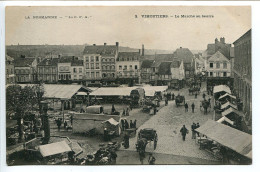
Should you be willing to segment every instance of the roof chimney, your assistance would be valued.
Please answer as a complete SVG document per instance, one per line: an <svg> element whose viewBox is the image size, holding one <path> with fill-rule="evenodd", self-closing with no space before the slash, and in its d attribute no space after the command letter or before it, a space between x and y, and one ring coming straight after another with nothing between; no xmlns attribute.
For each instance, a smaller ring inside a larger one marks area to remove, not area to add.
<svg viewBox="0 0 260 172"><path fill-rule="evenodd" d="M93 44L93 46L96 46L96 44Z"/></svg>
<svg viewBox="0 0 260 172"><path fill-rule="evenodd" d="M139 53L141 56L141 49L139 49Z"/></svg>
<svg viewBox="0 0 260 172"><path fill-rule="evenodd" d="M179 48L182 49L182 47Z"/></svg>
<svg viewBox="0 0 260 172"><path fill-rule="evenodd" d="M215 40L215 44L218 43L218 39L216 38Z"/></svg>
<svg viewBox="0 0 260 172"><path fill-rule="evenodd" d="M224 44L225 42L225 38L223 36L221 39L220 37L220 42Z"/></svg>
<svg viewBox="0 0 260 172"><path fill-rule="evenodd" d="M119 42L116 42L116 46L119 47Z"/></svg>
<svg viewBox="0 0 260 172"><path fill-rule="evenodd" d="M144 56L144 44L142 44L142 56Z"/></svg>
<svg viewBox="0 0 260 172"><path fill-rule="evenodd" d="M106 46L106 43L104 43L104 46Z"/></svg>

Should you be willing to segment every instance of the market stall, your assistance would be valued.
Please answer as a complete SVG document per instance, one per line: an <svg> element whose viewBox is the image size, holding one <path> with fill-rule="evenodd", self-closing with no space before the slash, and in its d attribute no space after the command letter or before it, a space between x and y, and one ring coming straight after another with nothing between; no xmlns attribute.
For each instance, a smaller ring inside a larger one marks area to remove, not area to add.
<svg viewBox="0 0 260 172"><path fill-rule="evenodd" d="M209 150L207 151L212 151L212 149L207 149L211 147L209 146L216 145L213 152L219 152L215 154L222 155L222 159L227 159L229 164L230 163L237 163L239 164L250 163L252 159L252 136L246 133L233 128L228 126L212 120L208 120L208 121L198 128L194 130L199 133L201 137L198 138L198 142L202 148ZM205 143L206 142L207 143L205 147Z"/></svg>

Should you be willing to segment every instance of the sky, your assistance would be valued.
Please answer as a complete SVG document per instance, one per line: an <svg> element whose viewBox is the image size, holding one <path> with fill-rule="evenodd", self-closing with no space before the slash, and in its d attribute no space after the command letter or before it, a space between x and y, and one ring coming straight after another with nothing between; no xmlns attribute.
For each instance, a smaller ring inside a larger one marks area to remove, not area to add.
<svg viewBox="0 0 260 172"><path fill-rule="evenodd" d="M43 44L56 45L63 44L67 45L84 44L104 44L115 45L115 42L119 42L120 46L126 46L134 48L141 48L143 43L146 48L153 49L174 50L179 47L188 48L192 50L202 50L206 49L208 43L214 43L215 38L225 37L227 43L232 43L251 28L251 8L248 6L206 6L202 7L194 6L156 6L110 7L106 7L102 6L90 7L83 7L6 7L6 45L18 45L34 45ZM168 15L168 18L144 18L140 15ZM33 16L57 16L57 19L33 19ZM200 18L181 18L181 15L190 15L201 16ZM81 16L84 18L68 18L68 16ZM202 18L203 15L215 16L212 18ZM174 16L179 14L180 18Z"/></svg>

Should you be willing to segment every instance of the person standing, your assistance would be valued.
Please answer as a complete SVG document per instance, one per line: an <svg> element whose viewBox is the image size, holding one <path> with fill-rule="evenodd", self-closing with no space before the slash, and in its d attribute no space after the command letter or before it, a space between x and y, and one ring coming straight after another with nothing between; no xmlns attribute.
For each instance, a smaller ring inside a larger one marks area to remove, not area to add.
<svg viewBox="0 0 260 172"><path fill-rule="evenodd" d="M149 153L149 156L148 161L149 165L155 165L156 158L155 160L155 157L151 154L153 153Z"/></svg>
<svg viewBox="0 0 260 172"><path fill-rule="evenodd" d="M175 98L175 94L173 92L172 94L172 100L176 99Z"/></svg>
<svg viewBox="0 0 260 172"><path fill-rule="evenodd" d="M204 92L202 96L204 100L206 96Z"/></svg>
<svg viewBox="0 0 260 172"><path fill-rule="evenodd" d="M197 92L195 92L195 99L197 99Z"/></svg>
<svg viewBox="0 0 260 172"><path fill-rule="evenodd" d="M125 130L125 124L123 119L121 119L122 132L123 131Z"/></svg>
<svg viewBox="0 0 260 172"><path fill-rule="evenodd" d="M169 98L165 97L165 106L169 105L168 104L168 99Z"/></svg>
<svg viewBox="0 0 260 172"><path fill-rule="evenodd" d="M180 131L181 132L183 141L185 141L186 135L187 133L188 135L188 130L185 126L184 124Z"/></svg>
<svg viewBox="0 0 260 172"><path fill-rule="evenodd" d="M62 124L61 119L58 119L57 121L58 131L60 131L61 124L61 122Z"/></svg>
<svg viewBox="0 0 260 172"><path fill-rule="evenodd" d="M185 112L188 112L188 105L189 104L185 103Z"/></svg>
<svg viewBox="0 0 260 172"><path fill-rule="evenodd" d="M200 124L198 122L196 125L196 129L200 127ZM197 131L197 135L199 138L199 133Z"/></svg>
<svg viewBox="0 0 260 172"><path fill-rule="evenodd" d="M126 119L124 120L125 126L125 130L128 129L129 129L129 124Z"/></svg>
<svg viewBox="0 0 260 172"><path fill-rule="evenodd" d="M196 139L196 135L195 128L196 130L196 125L193 121L192 127L191 125L192 133L192 139Z"/></svg>
<svg viewBox="0 0 260 172"><path fill-rule="evenodd" d="M143 161L145 157L145 153L144 150L140 150L139 152L139 156L141 164L143 165Z"/></svg>
<svg viewBox="0 0 260 172"><path fill-rule="evenodd" d="M112 114L116 111L114 104L112 104L112 110L111 108Z"/></svg>
<svg viewBox="0 0 260 172"><path fill-rule="evenodd" d="M133 125L134 127L132 128L138 128L136 126L137 120L135 118Z"/></svg>
<svg viewBox="0 0 260 172"><path fill-rule="evenodd" d="M154 109L154 115L156 115L157 109L155 104Z"/></svg>
<svg viewBox="0 0 260 172"><path fill-rule="evenodd" d="M133 125L133 123L131 119L130 121L130 128L134 128Z"/></svg>
<svg viewBox="0 0 260 172"><path fill-rule="evenodd" d="M125 134L124 139L124 145L125 149L129 148L129 138L128 134Z"/></svg>
<svg viewBox="0 0 260 172"><path fill-rule="evenodd" d="M194 101L191 106L192 108L192 113L194 113L195 106Z"/></svg>

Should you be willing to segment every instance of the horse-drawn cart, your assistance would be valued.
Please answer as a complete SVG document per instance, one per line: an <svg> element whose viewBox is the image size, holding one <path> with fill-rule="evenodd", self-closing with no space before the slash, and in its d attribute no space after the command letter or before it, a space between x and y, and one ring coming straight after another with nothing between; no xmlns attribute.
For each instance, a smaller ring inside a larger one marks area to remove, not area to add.
<svg viewBox="0 0 260 172"><path fill-rule="evenodd" d="M175 99L175 102L177 107L181 105L185 105L185 97L183 96L177 95Z"/></svg>
<svg viewBox="0 0 260 172"><path fill-rule="evenodd" d="M158 138L156 131L156 130L149 128L144 128L146 129L141 129L138 134L136 146L136 149L139 153L139 151L143 151L145 152L146 145L150 142L154 141L154 150L156 149Z"/></svg>

